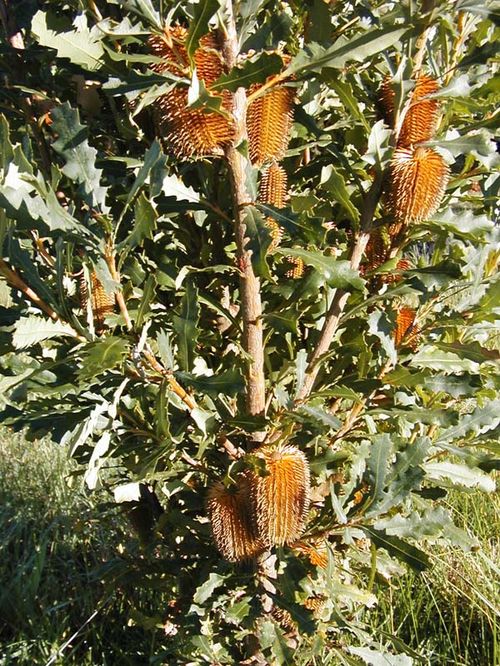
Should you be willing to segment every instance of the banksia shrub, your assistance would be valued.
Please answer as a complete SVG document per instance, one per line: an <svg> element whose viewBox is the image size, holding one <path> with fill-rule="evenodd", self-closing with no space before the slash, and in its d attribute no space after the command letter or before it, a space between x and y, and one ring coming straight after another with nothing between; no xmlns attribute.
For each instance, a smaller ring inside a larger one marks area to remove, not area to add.
<svg viewBox="0 0 500 666"><path fill-rule="evenodd" d="M231 562L237 562L255 557L263 550L262 544L254 535L249 517L248 486L246 478L240 475L238 488L226 488L222 482L215 483L209 490L207 500L207 510L210 520L214 540L217 547L224 558Z"/></svg>
<svg viewBox="0 0 500 666"><path fill-rule="evenodd" d="M415 149L397 149L390 164L389 175L388 204L397 228L400 225L406 226L409 222L416 222L427 219L436 211L440 204L448 181L449 169L441 155L429 148L419 147Z"/></svg>
<svg viewBox="0 0 500 666"><path fill-rule="evenodd" d="M184 86L177 86L157 99L155 103L156 113L161 130L165 132L163 137L168 148L178 156L183 157L217 154L221 154L224 146L231 142L234 132L232 122L226 117L216 112L188 108L188 89ZM151 64L151 69L160 73L169 72L178 76L190 76L190 65L185 45L187 30L181 26L165 29L164 34L151 36L148 43L152 54L165 60L164 62ZM201 38L199 46L194 55L194 61L198 78L203 81L207 90L224 71L215 33L208 33ZM231 94L225 91L222 95L222 108L227 111L231 110Z"/></svg>
<svg viewBox="0 0 500 666"><path fill-rule="evenodd" d="M253 164L259 166L268 161L274 160L279 161L283 158L288 146L290 131L293 119L293 105L295 94L295 89L284 85L277 85L249 104L247 111L247 127L250 158ZM261 84L255 84L249 87L249 95L260 89Z"/></svg>
<svg viewBox="0 0 500 666"><path fill-rule="evenodd" d="M108 294L94 271L92 271L90 277L90 304L94 321L95 328L98 333L103 330L106 316L110 314L114 311L115 301L114 293ZM83 273L80 282L80 303L83 310L86 310L89 299L88 287Z"/></svg>
<svg viewBox="0 0 500 666"><path fill-rule="evenodd" d="M416 335L418 332L414 324L415 323L416 313L414 309L409 307L404 306L397 309L396 326L393 333L395 347L401 347L405 342L405 338L411 336L412 339L408 340L408 346L415 350L418 342Z"/></svg>
<svg viewBox="0 0 500 666"><path fill-rule="evenodd" d="M278 208L284 208L287 194L287 176L285 170L274 161L273 161L264 173L260 183L259 194L259 199L261 203L268 204ZM270 230L272 238L270 250L275 249L279 244L282 238L283 230L277 221L270 216L266 218L266 223Z"/></svg>
<svg viewBox="0 0 500 666"><path fill-rule="evenodd" d="M253 453L264 460L267 474L263 477L254 472L250 476L250 493L251 511L255 532L266 546L287 544L296 541L301 535L309 505L310 476L308 463L303 453L293 446L285 445L268 445L257 450Z"/></svg>

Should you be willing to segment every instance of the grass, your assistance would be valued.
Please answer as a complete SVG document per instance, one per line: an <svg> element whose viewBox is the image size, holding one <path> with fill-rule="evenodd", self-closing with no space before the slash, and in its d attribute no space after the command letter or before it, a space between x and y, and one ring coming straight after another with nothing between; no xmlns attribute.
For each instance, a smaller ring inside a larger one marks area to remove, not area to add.
<svg viewBox="0 0 500 666"><path fill-rule="evenodd" d="M106 503L106 495L86 494L75 462L68 460L66 450L47 441L28 442L20 435L0 429L0 665L83 666L143 665L163 662L153 658L161 651L161 633L154 625L147 630L130 621L132 617L153 616L166 604L160 590L147 589L129 576L134 560L142 558L123 516ZM379 607L368 618L375 636L386 632L398 637L425 657L421 663L443 666L494 666L500 663L498 604L500 593L498 525L500 502L499 497L457 493L449 498L457 523L474 533L482 544L477 552L447 551L436 548L430 552L435 567L421 576L409 573L386 588L379 588ZM112 587L106 586L103 568L125 572Z"/></svg>
<svg viewBox="0 0 500 666"><path fill-rule="evenodd" d="M444 666L495 666L500 663L500 611L498 603L500 596L500 534L499 530L500 500L499 495L486 495L479 492L469 494L452 492L448 500L456 524L475 535L481 543L479 550L464 552L460 549L433 548L429 553L434 566L422 575L409 572L379 595L380 602L376 613L371 616L372 631L386 631L398 637L419 653L427 655L423 660L424 664Z"/></svg>
<svg viewBox="0 0 500 666"><path fill-rule="evenodd" d="M77 466L68 458L66 450L46 441L27 442L22 436L2 430L0 434L0 662L1 666L74 665L148 664L153 650L152 634L136 626L127 626L132 609L153 610L158 601L156 594L144 591L126 581L109 591L98 573L105 563L120 564L121 554L130 541L126 520L114 511L96 511L96 503L103 503L105 497L85 495L80 477L73 476Z"/></svg>

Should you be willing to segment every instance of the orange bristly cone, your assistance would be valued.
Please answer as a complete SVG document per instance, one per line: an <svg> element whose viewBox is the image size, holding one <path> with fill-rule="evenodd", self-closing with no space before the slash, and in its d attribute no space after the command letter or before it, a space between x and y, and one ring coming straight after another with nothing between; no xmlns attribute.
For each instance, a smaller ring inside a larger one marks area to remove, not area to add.
<svg viewBox="0 0 500 666"><path fill-rule="evenodd" d="M304 275L305 267L304 261L299 257L287 256L286 259L291 264L291 268L285 272L285 277L293 279L299 279Z"/></svg>
<svg viewBox="0 0 500 666"><path fill-rule="evenodd" d="M241 476L238 488L227 489L222 482L215 483L208 492L207 505L207 511L210 519L213 537L217 548L225 559L231 562L238 562L255 557L264 550L262 543L254 536L248 510L248 485L245 477Z"/></svg>
<svg viewBox="0 0 500 666"><path fill-rule="evenodd" d="M253 453L264 460L267 476L260 476L256 473L250 473L250 498L255 532L266 546L290 544L299 538L304 528L304 523L309 506L310 476L308 463L303 453L293 446L285 445L268 445L257 450Z"/></svg>
<svg viewBox="0 0 500 666"><path fill-rule="evenodd" d="M157 99L155 105L160 126L165 132L164 139L170 149L179 157L185 157L216 154L221 154L223 147L233 140L234 130L232 122L218 113L201 109L191 109L187 107L188 88L179 85ZM179 25L165 30L163 35L155 35L150 38L148 44L153 55L163 58L164 62L151 64L151 69L160 73L167 71L178 76L189 76L189 61L185 45L187 30ZM211 86L223 72L223 64L218 48L215 33L209 33L201 38L199 46L194 55L194 61L198 78L204 82L205 86L209 91ZM228 91L222 93L222 107L227 111L231 111L232 97Z"/></svg>
<svg viewBox="0 0 500 666"><path fill-rule="evenodd" d="M288 146L290 132L293 119L293 104L295 96L295 89L281 84L273 87L267 92L249 104L247 111L247 126L249 150L250 157L253 164L259 166L270 160L280 161L284 156ZM249 95L261 89L261 84L253 84L249 89ZM288 57L282 56L285 64Z"/></svg>
<svg viewBox="0 0 500 666"><path fill-rule="evenodd" d="M97 332L102 332L106 316L110 314L114 311L115 301L115 296L106 292L95 271L92 271L90 277L90 303L94 320L94 324ZM83 274L80 281L80 303L83 310L86 309L88 301L88 287Z"/></svg>
<svg viewBox="0 0 500 666"><path fill-rule="evenodd" d="M287 174L283 168L273 161L263 174L260 184L259 193L259 199L261 203L268 204L278 208L284 208L287 194ZM270 230L272 239L269 249L271 251L278 247L283 234L283 229L273 217L269 216L266 219L266 224Z"/></svg>
<svg viewBox="0 0 500 666"><path fill-rule="evenodd" d="M439 88L438 84L436 80L426 75L420 75L411 94L411 102L403 121L397 142L398 147L409 147L412 145L432 139L437 127L439 112L439 100L435 99L421 99L428 95L437 92Z"/></svg>
<svg viewBox="0 0 500 666"><path fill-rule="evenodd" d="M376 228L371 231L365 252L365 260L360 270L362 274L375 270L387 260L390 247L390 243L387 242L387 232L385 232L380 228Z"/></svg>
<svg viewBox="0 0 500 666"><path fill-rule="evenodd" d="M396 327L393 334L394 342L396 348L401 347L408 336L411 335L413 339L409 341L408 346L415 350L418 342L416 335L417 335L418 331L414 324L416 316L416 311L412 308L406 307L401 307L397 310L396 323Z"/></svg>
<svg viewBox="0 0 500 666"><path fill-rule="evenodd" d="M315 539L317 540L299 541L293 544L293 548L306 556L312 565L322 568L326 568L328 561L328 555L326 543L325 539Z"/></svg>
<svg viewBox="0 0 500 666"><path fill-rule="evenodd" d="M394 218L395 227L404 226L411 222L418 222L429 218L438 208L443 197L448 180L449 174L448 166L440 154L429 148L419 147L415 149L397 149L390 164L388 204Z"/></svg>

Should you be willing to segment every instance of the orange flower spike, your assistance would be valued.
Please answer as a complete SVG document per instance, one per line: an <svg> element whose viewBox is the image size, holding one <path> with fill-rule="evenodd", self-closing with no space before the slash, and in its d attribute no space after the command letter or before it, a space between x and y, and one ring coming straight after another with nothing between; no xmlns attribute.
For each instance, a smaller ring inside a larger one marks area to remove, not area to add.
<svg viewBox="0 0 500 666"><path fill-rule="evenodd" d="M414 325L416 314L415 310L413 308L405 307L398 308L396 319L396 327L393 334L394 342L396 348L401 347L404 341L407 336L418 332ZM415 348L417 340L414 339L409 346Z"/></svg>
<svg viewBox="0 0 500 666"><path fill-rule="evenodd" d="M304 275L305 269L305 265L303 260L299 257L287 256L287 261L293 266L285 272L285 277L293 279L300 279Z"/></svg>
<svg viewBox="0 0 500 666"><path fill-rule="evenodd" d="M233 123L220 113L188 108L188 92L187 87L179 85L157 99L155 105L159 124L164 133L164 138L170 149L179 157L221 154L223 147L232 140L234 133ZM153 70L161 73L167 71L178 76L189 76L189 61L185 45L187 30L179 25L165 30L164 34L152 36L148 43L153 54L164 59L163 63L155 63L150 66ZM209 33L201 38L199 46L195 53L194 58L198 78L203 80L207 90L223 72L223 64L217 49L217 40L215 34ZM222 94L222 106L226 111L230 111L232 98L230 93L226 92Z"/></svg>
<svg viewBox="0 0 500 666"><path fill-rule="evenodd" d="M421 142L429 141L433 136L437 127L439 112L439 100L435 99L422 99L428 95L437 92L439 88L438 84L436 80L426 75L420 75L416 81L415 86L411 94L411 101L403 122L398 138L398 147L408 147Z"/></svg>
<svg viewBox="0 0 500 666"><path fill-rule="evenodd" d="M255 526L255 531L265 545L283 545L297 540L302 533L309 506L310 476L308 463L303 453L293 446L285 445L268 445L255 451L255 455L263 458L268 474L260 477L257 473L250 474L250 497L252 508L252 516Z"/></svg>
<svg viewBox="0 0 500 666"><path fill-rule="evenodd" d="M429 148L419 147L411 150L405 149L397 149L390 164L389 187L389 207L393 215L396 226L424 220L429 218L438 208L443 197L448 180L449 174L448 166L440 154Z"/></svg>
<svg viewBox="0 0 500 666"><path fill-rule="evenodd" d="M259 195L260 202L271 205L277 208L284 208L287 192L287 176L285 170L274 161L266 170L260 182ZM277 247L281 240L283 232L282 228L276 220L270 216L266 218L266 224L270 230L272 238L272 242L269 248L271 251Z"/></svg>
<svg viewBox="0 0 500 666"><path fill-rule="evenodd" d="M249 104L247 111L247 126L250 158L253 164L259 166L267 161L274 160L278 161L283 158L287 149L293 117L293 104L296 92L293 88L282 85L277 85ZM250 87L249 91L250 95L260 88L260 84L255 84Z"/></svg>
<svg viewBox="0 0 500 666"><path fill-rule="evenodd" d="M221 481L216 483L209 489L207 501L207 511L210 519L213 537L217 548L225 559L231 562L238 562L256 557L263 549L261 542L254 536L251 525L248 512L248 487L245 478L240 476L241 484L237 489L227 489Z"/></svg>

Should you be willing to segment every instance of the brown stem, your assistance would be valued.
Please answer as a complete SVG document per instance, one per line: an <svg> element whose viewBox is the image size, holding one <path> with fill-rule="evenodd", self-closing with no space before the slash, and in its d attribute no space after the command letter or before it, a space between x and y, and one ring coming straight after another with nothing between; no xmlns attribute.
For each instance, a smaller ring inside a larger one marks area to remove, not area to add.
<svg viewBox="0 0 500 666"><path fill-rule="evenodd" d="M113 251L110 248L105 255L105 259L109 269L111 276L115 282L117 282L120 286L118 290L115 294L115 297L126 325L128 331L132 331L133 327L132 321L129 314L120 284L120 276L116 266L115 256Z"/></svg>
<svg viewBox="0 0 500 666"><path fill-rule="evenodd" d="M312 390L320 368L320 360L328 351L332 342L349 297L349 292L338 288L335 293L324 323L318 342L309 359L304 378L304 382L296 398L296 404L300 404L308 397ZM366 195L360 222L360 230L351 254L350 265L353 270L358 270L360 264L370 236L370 227L381 192L383 176L380 172L376 177L370 189Z"/></svg>
<svg viewBox="0 0 500 666"><path fill-rule="evenodd" d="M232 190L237 256L240 271L241 307L243 323L243 347L249 358L246 376L246 405L249 415L259 415L265 413L265 391L262 307L260 289L260 282L253 270L250 251L244 248L247 243L245 219L245 209L252 200L246 188L246 168L249 162L236 148L246 137L246 117L247 101L245 89L240 87L234 95L233 112L235 127L235 136L232 144L225 149L225 155L228 165ZM238 53L238 41L231 1L227 1L227 20L223 43L223 51L228 70L236 64Z"/></svg>
<svg viewBox="0 0 500 666"><path fill-rule="evenodd" d="M10 268L4 260L0 258L0 273L12 287L20 291L35 305L53 320L57 322L60 318L50 305L49 305L34 292L15 271Z"/></svg>

